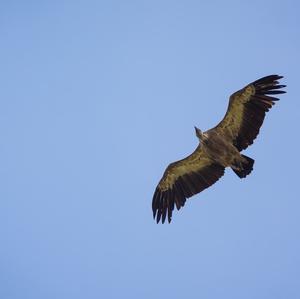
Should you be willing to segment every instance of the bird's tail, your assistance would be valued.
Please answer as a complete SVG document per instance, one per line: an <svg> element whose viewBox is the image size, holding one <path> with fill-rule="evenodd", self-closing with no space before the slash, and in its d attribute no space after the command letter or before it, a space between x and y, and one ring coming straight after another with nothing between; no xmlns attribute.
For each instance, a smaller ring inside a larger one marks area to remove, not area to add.
<svg viewBox="0 0 300 299"><path fill-rule="evenodd" d="M232 169L240 178L244 178L248 175L250 174L253 169L254 161L253 159L244 155L240 155L242 156L244 161L240 162L237 167L232 167Z"/></svg>

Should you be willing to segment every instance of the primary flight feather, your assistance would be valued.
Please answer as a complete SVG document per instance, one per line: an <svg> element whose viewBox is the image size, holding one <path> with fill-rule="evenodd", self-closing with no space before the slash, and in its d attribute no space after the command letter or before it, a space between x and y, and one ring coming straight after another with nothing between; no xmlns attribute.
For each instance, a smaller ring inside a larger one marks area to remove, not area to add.
<svg viewBox="0 0 300 299"><path fill-rule="evenodd" d="M239 153L253 143L258 134L264 120L265 114L279 99L273 95L285 93L282 89L286 85L280 85L278 80L284 77L277 75L270 75L255 81L231 95L227 111L222 121L215 127L205 132L195 127L196 135L199 140L199 144L195 151L187 157L179 161L171 163L166 169L154 193L152 203L153 216L157 222L162 221L164 224L166 217L170 223L175 205L178 210L185 205L186 199L204 190L216 182L224 173L226 167L230 167L240 178L246 177L253 169L254 160Z"/></svg>

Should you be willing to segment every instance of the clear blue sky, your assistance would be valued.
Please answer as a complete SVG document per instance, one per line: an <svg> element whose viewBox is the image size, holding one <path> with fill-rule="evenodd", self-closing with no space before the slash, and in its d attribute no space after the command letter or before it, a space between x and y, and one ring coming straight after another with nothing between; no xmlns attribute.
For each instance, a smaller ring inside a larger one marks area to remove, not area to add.
<svg viewBox="0 0 300 299"><path fill-rule="evenodd" d="M259 299L300 298L300 253L299 138L300 100L299 96L300 40L299 2L293 1L118 1L2 1L0 5L0 66L0 151L1 155L0 178L0 299L132 298ZM273 73L283 75L288 92L267 116L258 139L245 153L256 160L254 172L246 179L240 180L230 169L216 185L189 200L184 208L174 215L172 224L158 225L152 220L151 203L153 192L166 166L192 152L197 145L193 125L208 130L222 118L227 107L229 95L251 81Z"/></svg>

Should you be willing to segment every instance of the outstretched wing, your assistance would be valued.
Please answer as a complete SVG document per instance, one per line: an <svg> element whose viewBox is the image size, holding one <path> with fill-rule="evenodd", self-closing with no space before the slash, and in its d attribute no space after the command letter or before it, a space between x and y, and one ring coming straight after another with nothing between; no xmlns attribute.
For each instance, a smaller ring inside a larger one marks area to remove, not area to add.
<svg viewBox="0 0 300 299"><path fill-rule="evenodd" d="M284 85L279 85L278 80L284 77L275 75L271 75L262 78L251 83L242 89L231 95L228 108L224 118L217 126L209 131L214 130L232 140L236 148L240 151L245 149L252 144L254 140L257 136L264 120L265 114L279 99L273 95L285 93L286 91L278 90L286 86Z"/></svg>
<svg viewBox="0 0 300 299"><path fill-rule="evenodd" d="M224 173L224 167L213 162L203 151L199 145L198 147L191 155L184 159L170 164L166 169L163 176L158 185L153 196L152 205L153 217L156 218L157 224L161 219L163 224L168 214L168 222L170 222L172 217L172 213L176 204L177 211L184 206L186 199L200 192L215 183Z"/></svg>

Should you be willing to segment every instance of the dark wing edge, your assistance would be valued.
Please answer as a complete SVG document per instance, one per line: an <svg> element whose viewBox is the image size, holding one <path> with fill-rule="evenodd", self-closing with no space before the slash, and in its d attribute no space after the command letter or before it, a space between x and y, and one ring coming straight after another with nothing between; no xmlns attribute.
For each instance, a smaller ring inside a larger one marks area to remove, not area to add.
<svg viewBox="0 0 300 299"><path fill-rule="evenodd" d="M224 173L225 169L223 166L214 163L214 164L207 165L195 171L195 170L186 173L178 177L170 187L166 190L162 190L159 183L154 193L152 203L153 217L157 223L161 222L164 223L167 216L170 224L172 217L172 215L175 205L178 210L185 205L186 199L202 191L212 185L222 177ZM166 179L164 174L162 180ZM167 168L166 172L168 176Z"/></svg>
<svg viewBox="0 0 300 299"><path fill-rule="evenodd" d="M286 87L286 85L279 85L279 80L283 78L283 76L275 75L271 75L259 79L251 83L241 90L233 94L230 98L228 109L224 118L214 129L221 130L226 134L227 134L233 139L233 143L239 151L246 149L250 145L252 144L258 135L264 120L266 112L268 112L279 98L272 96L285 93L285 91L279 89Z"/></svg>

